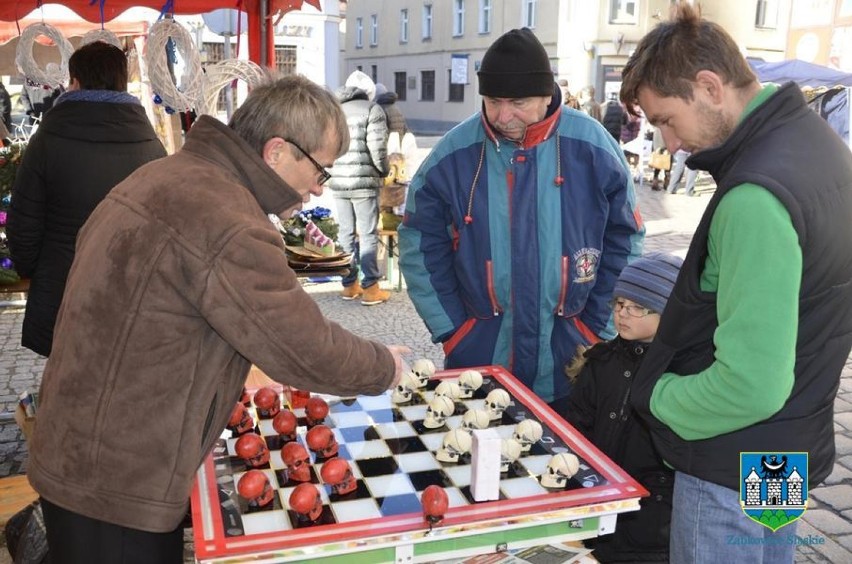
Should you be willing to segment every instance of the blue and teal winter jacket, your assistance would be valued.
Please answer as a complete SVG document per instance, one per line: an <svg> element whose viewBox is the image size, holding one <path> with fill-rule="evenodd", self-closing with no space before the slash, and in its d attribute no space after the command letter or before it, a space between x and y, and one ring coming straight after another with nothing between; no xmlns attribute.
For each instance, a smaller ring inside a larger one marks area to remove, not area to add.
<svg viewBox="0 0 852 564"><path fill-rule="evenodd" d="M437 144L415 174L409 187L404 220L399 230L402 269L412 301L436 342L443 342L447 368L497 364L505 367L548 403L567 396L571 386L562 369L574 355L578 346L613 337L610 302L614 284L623 266L640 255L645 231L637 208L631 175L620 147L595 119L559 104L556 96L544 120L529 127L521 144L498 137L480 112L449 131Z"/></svg>

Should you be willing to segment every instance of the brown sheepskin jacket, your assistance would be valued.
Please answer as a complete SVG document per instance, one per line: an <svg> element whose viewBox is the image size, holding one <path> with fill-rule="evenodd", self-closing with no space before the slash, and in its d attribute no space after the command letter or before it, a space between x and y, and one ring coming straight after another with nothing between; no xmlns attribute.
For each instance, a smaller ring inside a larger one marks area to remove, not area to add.
<svg viewBox="0 0 852 564"><path fill-rule="evenodd" d="M284 212L302 199L232 129L204 115L194 125L181 152L142 167L112 190L80 231L76 255L58 317L54 346L43 376L37 424L29 458L28 479L40 495L63 508L114 524L154 532L173 531L185 516L196 470L227 423L252 362L278 382L315 392L340 395L379 394L391 386L395 362L385 346L357 337L324 318L313 299L304 292L286 261L282 239L265 214Z"/></svg>

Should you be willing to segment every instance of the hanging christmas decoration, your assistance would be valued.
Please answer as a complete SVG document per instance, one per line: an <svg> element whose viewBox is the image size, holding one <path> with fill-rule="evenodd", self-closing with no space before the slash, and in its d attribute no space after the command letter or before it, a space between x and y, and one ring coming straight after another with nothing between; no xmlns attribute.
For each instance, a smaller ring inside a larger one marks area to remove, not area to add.
<svg viewBox="0 0 852 564"><path fill-rule="evenodd" d="M84 45L98 41L101 41L105 43L111 44L120 49L123 49L121 42L117 36L112 32L106 29L97 29L88 31L81 39L80 48Z"/></svg>
<svg viewBox="0 0 852 564"><path fill-rule="evenodd" d="M28 84L32 86L40 86L46 89L52 89L66 85L69 79L68 61L74 49L72 45L56 27L43 23L35 23L25 28L20 37L17 45L15 62L19 71L25 78ZM33 45L36 38L40 35L44 35L53 41L59 50L61 58L60 64L48 63L43 71L33 59Z"/></svg>
<svg viewBox="0 0 852 564"><path fill-rule="evenodd" d="M239 79L248 84L249 88L253 88L262 82L266 75L265 71L255 63L245 60L227 59L206 66L202 82L202 98L198 105L199 113L215 115L216 111L218 96L221 89L234 80Z"/></svg>
<svg viewBox="0 0 852 564"><path fill-rule="evenodd" d="M160 20L153 24L149 32L146 59L151 87L155 94L154 99L155 103L164 105L167 111L187 111L196 107L201 97L202 73L200 59L189 32L175 21L167 18ZM183 69L180 79L176 84L169 69L169 59L165 45L171 40L180 58L180 65Z"/></svg>

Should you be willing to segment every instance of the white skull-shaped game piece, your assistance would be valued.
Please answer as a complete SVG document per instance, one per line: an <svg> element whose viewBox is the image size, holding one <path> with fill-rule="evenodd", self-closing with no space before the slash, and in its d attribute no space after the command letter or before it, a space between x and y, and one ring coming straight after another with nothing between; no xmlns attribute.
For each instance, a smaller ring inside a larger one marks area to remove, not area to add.
<svg viewBox="0 0 852 564"><path fill-rule="evenodd" d="M436 459L443 462L458 462L461 456L469 453L472 447L472 438L471 434L462 429L455 429L446 433L443 440L442 447L436 451Z"/></svg>
<svg viewBox="0 0 852 564"><path fill-rule="evenodd" d="M567 480L576 474L579 469L579 459L574 454L568 453L559 453L552 457L540 479L541 485L548 488L563 488L567 485Z"/></svg>
<svg viewBox="0 0 852 564"><path fill-rule="evenodd" d="M505 410L511 403L510 395L504 389L494 389L486 397L486 410L488 411L490 420L496 420L501 418Z"/></svg>
<svg viewBox="0 0 852 564"><path fill-rule="evenodd" d="M393 403L406 403L411 401L414 391L418 389L419 383L413 373L409 372L403 373L399 382L392 392L391 397Z"/></svg>
<svg viewBox="0 0 852 564"><path fill-rule="evenodd" d="M483 380L482 374L475 370L465 370L459 374L458 382L462 393L461 397L465 399L471 398L476 390L477 390L482 386Z"/></svg>
<svg viewBox="0 0 852 564"><path fill-rule="evenodd" d="M412 364L411 371L414 375L419 383L418 387L425 387L428 381L434 374L436 370L434 363L428 359L418 359Z"/></svg>
<svg viewBox="0 0 852 564"><path fill-rule="evenodd" d="M484 429L488 427L490 422L490 415L486 410L478 409L471 409L464 413L462 420L462 427L467 430Z"/></svg>
<svg viewBox="0 0 852 564"><path fill-rule="evenodd" d="M501 461L500 472L507 472L511 464L518 460L522 452L522 444L512 438L511 438L501 440Z"/></svg>
<svg viewBox="0 0 852 564"><path fill-rule="evenodd" d="M426 417L423 423L426 428L438 428L444 425L447 417L450 417L454 412L455 406L453 401L449 398L445 396L437 396L428 405Z"/></svg>
<svg viewBox="0 0 852 564"><path fill-rule="evenodd" d="M448 397L452 400L455 401L461 398L461 389L459 385L456 381L446 380L439 383L435 389L434 392L435 397L442 396Z"/></svg>
<svg viewBox="0 0 852 564"><path fill-rule="evenodd" d="M532 445L538 442L543 437L543 430L541 424L535 420L525 419L514 426L513 438L521 444L523 452L527 452L531 449Z"/></svg>

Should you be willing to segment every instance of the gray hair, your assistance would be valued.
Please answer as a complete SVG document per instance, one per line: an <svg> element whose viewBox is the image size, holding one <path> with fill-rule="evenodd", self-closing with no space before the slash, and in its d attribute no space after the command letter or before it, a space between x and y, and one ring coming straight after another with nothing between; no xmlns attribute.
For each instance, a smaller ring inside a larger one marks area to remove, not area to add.
<svg viewBox="0 0 852 564"><path fill-rule="evenodd" d="M293 141L310 154L325 147L327 135L334 135L337 140L337 158L347 152L349 145L349 132L345 116L335 96L323 87L300 75L291 75L277 78L270 77L268 81L253 89L243 104L234 112L228 125L242 138L262 155L266 142L276 136ZM299 160L303 157L294 150L294 154Z"/></svg>

